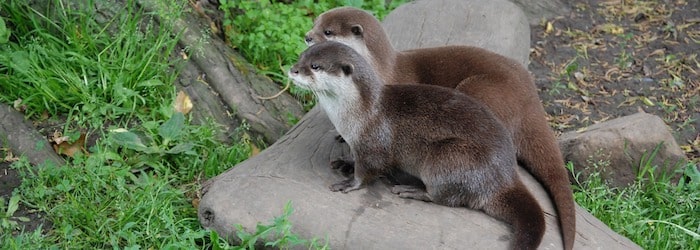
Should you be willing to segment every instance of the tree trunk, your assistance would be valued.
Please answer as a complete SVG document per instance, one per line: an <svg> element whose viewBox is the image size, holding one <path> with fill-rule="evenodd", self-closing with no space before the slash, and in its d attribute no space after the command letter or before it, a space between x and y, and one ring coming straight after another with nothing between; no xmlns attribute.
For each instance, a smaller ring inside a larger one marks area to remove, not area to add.
<svg viewBox="0 0 700 250"><path fill-rule="evenodd" d="M481 212L463 208L454 208L399 198L391 193L385 184L378 182L364 189L344 194L329 191L328 186L343 179L341 175L330 169L330 161L348 157L348 146L335 142L336 132L321 109L315 107L293 128L277 142L259 154L209 181L204 185L198 213L202 225L232 239L235 234L235 223L252 232L258 222L266 222L279 215L284 204L291 200L295 211L290 218L296 233L303 237L326 239L332 249L504 249L508 246L511 230L507 225L488 216ZM476 0L465 4L460 0L426 1L419 0L402 6L390 14L385 21L387 31L392 39L412 34L424 34L417 28L426 26L424 30L436 29L432 35L394 40L394 44L410 42L403 48L418 47L428 44L471 44L484 47L514 58L521 62L526 62L529 48L529 27L523 13L513 4L507 1ZM577 231L576 248L627 249L640 249L634 243L612 231L580 206L577 210ZM545 211L547 230L540 248L547 249L561 249L562 243L555 212L548 197L539 184L525 171L519 168L521 177ZM507 23L516 27L499 28L488 24ZM455 18L471 21L457 25ZM462 13L458 15L444 14L447 10ZM497 5L499 12L483 10L492 9ZM528 32L511 32L524 29ZM528 44L509 45L524 42Z"/></svg>
<svg viewBox="0 0 700 250"><path fill-rule="evenodd" d="M180 44L182 48L190 47L196 48L196 52L190 54L182 73L178 87L188 92L193 97L194 107L200 107L201 117L214 117L216 121L230 129L238 127L243 120L250 126L250 130L255 134L260 135L268 143L273 143L293 125L288 122L288 118L300 118L303 114L303 109L299 102L287 92L281 92L282 88L267 77L257 74L255 68L223 41L203 31L210 27L207 19L197 16L196 12L185 12L181 18L174 21L174 33L181 33ZM169 13L168 6L164 6L155 0L140 0L141 4L148 10L154 10L158 13ZM233 117L229 117L227 110L232 110ZM207 41L203 46L202 41Z"/></svg>

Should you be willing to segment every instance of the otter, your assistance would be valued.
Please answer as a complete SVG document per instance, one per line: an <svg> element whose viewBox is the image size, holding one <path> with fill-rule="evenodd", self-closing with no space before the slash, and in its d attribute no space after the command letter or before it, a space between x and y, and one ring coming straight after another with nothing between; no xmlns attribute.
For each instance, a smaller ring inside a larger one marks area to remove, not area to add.
<svg viewBox="0 0 700 250"><path fill-rule="evenodd" d="M516 150L509 132L487 108L470 97L452 89L431 85L386 85L368 62L352 48L337 42L329 41L312 45L300 55L300 59L290 70L288 75L299 87L311 90L318 97L318 103L325 111L332 123L348 145L354 158L354 172L352 177L330 186L331 191L348 192L359 189L381 176L390 176L399 170L420 179L425 189L412 186L398 185L391 189L401 197L427 201L448 206L460 206L481 210L491 216L511 224L514 232L512 247L519 249L537 249L545 232L544 214L539 205L520 179L516 171Z"/></svg>
<svg viewBox="0 0 700 250"><path fill-rule="evenodd" d="M549 126L533 80L529 72L520 64L514 60L478 47L466 46L448 46L398 51L393 48L387 35L377 19L368 12L350 7L340 7L328 11L317 17L311 30L306 34L305 41L309 45L328 40L344 43L357 51L376 69L383 82L390 84L416 83L436 85L455 89L477 100L494 113L512 134L516 149L518 162L541 183L552 199L558 215L564 249L573 249L576 231L576 221L575 206L567 172L564 167L564 161L553 131ZM343 172L352 173L352 161L345 163L340 161L333 164L334 168L343 168Z"/></svg>

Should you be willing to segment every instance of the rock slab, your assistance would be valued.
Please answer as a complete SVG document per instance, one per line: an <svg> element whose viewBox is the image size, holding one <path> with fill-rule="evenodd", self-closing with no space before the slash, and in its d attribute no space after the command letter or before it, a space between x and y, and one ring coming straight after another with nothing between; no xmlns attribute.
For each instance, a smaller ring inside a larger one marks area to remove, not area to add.
<svg viewBox="0 0 700 250"><path fill-rule="evenodd" d="M339 144L334 140L337 134L321 109L315 107L292 129L268 149L207 182L204 186L198 212L200 221L204 227L217 231L221 235L230 237L235 234L233 225L240 224L248 231L254 231L257 222L266 223L282 213L282 208L290 200L295 211L289 218L294 226L293 231L301 237L327 239L329 246L335 249L507 249L511 236L511 230L509 226L480 212L464 208L454 208L400 198L390 192L388 187L379 181L366 188L345 194L330 192L328 186L345 178L330 169L330 162L340 157L348 157L348 147L344 144ZM420 10L412 10L410 6L428 6L424 2L461 9L462 15L483 15L479 22L493 22L511 18L525 18L521 15L500 16L501 10L513 5L503 0L496 1L482 0L471 1L469 5L462 5L460 0L418 1L396 10L384 21L401 23L402 20L391 20L391 16L402 11L425 11L425 20L430 20L435 29L442 29L437 34L448 34L454 27L439 25L453 19L437 8L415 7ZM594 217L579 207L577 211L577 238L575 244L576 249L640 249L633 242L615 233ZM561 249L561 240L556 216L548 197L539 184L520 168L521 177L545 211L547 230L540 249ZM504 41L529 41L529 34L519 38L512 32L509 39L498 38L509 34L491 35L493 40L481 42L483 46L523 62L527 60L527 45L520 47L525 51L511 52L500 51L497 45ZM459 38L461 44L471 44L474 40L483 39L483 34L472 33ZM400 27L394 28L387 26L387 31L394 40L398 40L394 35ZM499 12L481 12L483 8L489 9L498 6ZM415 18L410 15L397 15L409 19ZM418 44L427 44L427 41L414 41ZM489 32L500 32L505 30L496 29ZM513 21L526 24L527 20Z"/></svg>
<svg viewBox="0 0 700 250"><path fill-rule="evenodd" d="M384 19L383 24L392 41L392 45L398 50L403 50L451 45L467 45L485 48L500 54L508 56L527 66L529 56L530 36L529 25L526 16L517 5L508 1L442 1L413 1L400 6L393 11Z"/></svg>
<svg viewBox="0 0 700 250"><path fill-rule="evenodd" d="M639 113L614 119L588 127L585 131L573 131L562 134L559 139L560 147L566 161L572 162L575 168L575 172L581 172L580 178L584 178L594 172L602 172L601 176L610 186L619 187L624 187L634 182L639 171L646 166L657 166L657 174L664 172L671 174L680 166L687 161L685 154L678 145L671 133L669 128L660 117L645 113ZM602 168L596 170L596 166Z"/></svg>

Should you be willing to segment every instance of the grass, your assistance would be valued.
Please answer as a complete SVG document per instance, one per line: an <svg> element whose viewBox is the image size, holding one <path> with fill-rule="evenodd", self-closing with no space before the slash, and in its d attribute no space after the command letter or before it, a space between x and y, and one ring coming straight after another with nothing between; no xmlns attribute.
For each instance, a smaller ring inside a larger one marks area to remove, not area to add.
<svg viewBox="0 0 700 250"><path fill-rule="evenodd" d="M405 0L395 0L387 2L383 0L327 0L323 1L305 0L292 1L288 3L267 0L243 1L220 0L220 8L224 14L223 30L229 44L236 49L250 62L258 67L260 73L271 77L274 81L282 83L287 82L286 72L297 60L299 55L306 47L303 38L313 24L313 18L332 8L339 6L352 6L371 11L379 18L386 16L390 10L405 2ZM290 92L299 98L307 110L314 106L313 97L310 91L304 90L291 85ZM269 41L284 41L282 42L272 42Z"/></svg>
<svg viewBox="0 0 700 250"><path fill-rule="evenodd" d="M44 15L23 2L13 1L2 1L4 15L11 25L12 41L1 45L4 53L0 53L0 72L8 76L0 82L0 87L3 91L0 100L6 103L17 102L24 107L29 118L37 120L65 115L77 125L85 127L100 127L105 120L127 122L142 115L150 115L155 118L165 116L156 110L143 107L158 107L166 100L171 100L174 93L173 85L164 83L174 81L176 74L168 74L170 63L162 55L172 51L177 42L167 27L158 29L154 20L147 15L138 11L132 3L115 10L121 13L101 24L94 20L97 10L85 7L77 14L61 1L56 1L54 10ZM133 20L147 20L144 24ZM142 46L145 41L151 46Z"/></svg>
<svg viewBox="0 0 700 250"><path fill-rule="evenodd" d="M103 248L146 249L241 249L262 245L284 248L301 244L313 249L326 248L319 241L301 239L293 233L288 218L292 211L291 204L285 207L282 215L268 224L259 224L256 233L238 232L242 246L229 245L213 232L203 229L197 219L196 210L200 180L215 176L249 157L253 150L244 126L238 128L231 145L213 139L220 127L210 122L191 123L191 116L173 108L176 90L173 83L177 79L179 62L168 57L177 44L179 34L172 33L169 25L188 5L188 1L163 2L176 11L169 13L145 13L133 0L119 6L103 6L97 1L86 1L80 5L64 0L53 0L47 10L34 8L25 2L0 0L0 102L12 105L38 124L58 124L60 135L66 135L71 143L86 135L99 138L90 148L78 150L70 154L64 166L45 165L33 166L24 157L12 163L12 167L19 172L23 180L10 199L0 201L0 249L66 249ZM303 36L286 36L292 45L280 44L272 54L245 52L249 56L263 58L255 62L262 70L275 69L279 62L270 59L284 55L287 64L298 55ZM16 230L19 222L28 218L13 215L20 205L43 213L51 224L33 231ZM258 39L272 39L282 34L282 30L272 30L270 24L262 25L268 29L255 31L249 27L260 24L251 20L246 22L236 22L236 28L258 36L260 31L269 36ZM275 9L296 17L298 31L311 27L311 17L275 2ZM246 15L266 12L267 8L254 1L237 1L235 8L245 7ZM374 8L381 9L383 1L321 1L316 7L331 8L340 3L377 4ZM100 19L101 13L118 13L106 20ZM308 6L315 6L309 1L303 1Z"/></svg>
<svg viewBox="0 0 700 250"><path fill-rule="evenodd" d="M682 177L676 184L669 175L657 176L654 171L657 166L642 163L636 181L627 188L610 188L599 173L608 166L610 162L600 161L591 164L596 171L582 181L577 175L577 184L574 188L574 195L576 202L615 231L630 239L645 249L699 249L700 241L700 172L694 164L688 164L684 167L681 165ZM568 164L568 169L575 172L574 166Z"/></svg>

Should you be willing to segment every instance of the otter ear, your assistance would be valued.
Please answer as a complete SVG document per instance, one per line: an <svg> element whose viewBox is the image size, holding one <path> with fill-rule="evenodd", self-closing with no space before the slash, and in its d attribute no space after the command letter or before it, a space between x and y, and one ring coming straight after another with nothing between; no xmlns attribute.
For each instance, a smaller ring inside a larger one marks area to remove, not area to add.
<svg viewBox="0 0 700 250"><path fill-rule="evenodd" d="M345 64L340 66L344 74L346 75L350 75L352 74L354 69L352 64Z"/></svg>
<svg viewBox="0 0 700 250"><path fill-rule="evenodd" d="M355 35L361 37L363 36L363 29L361 25L357 24L351 27L351 32Z"/></svg>

